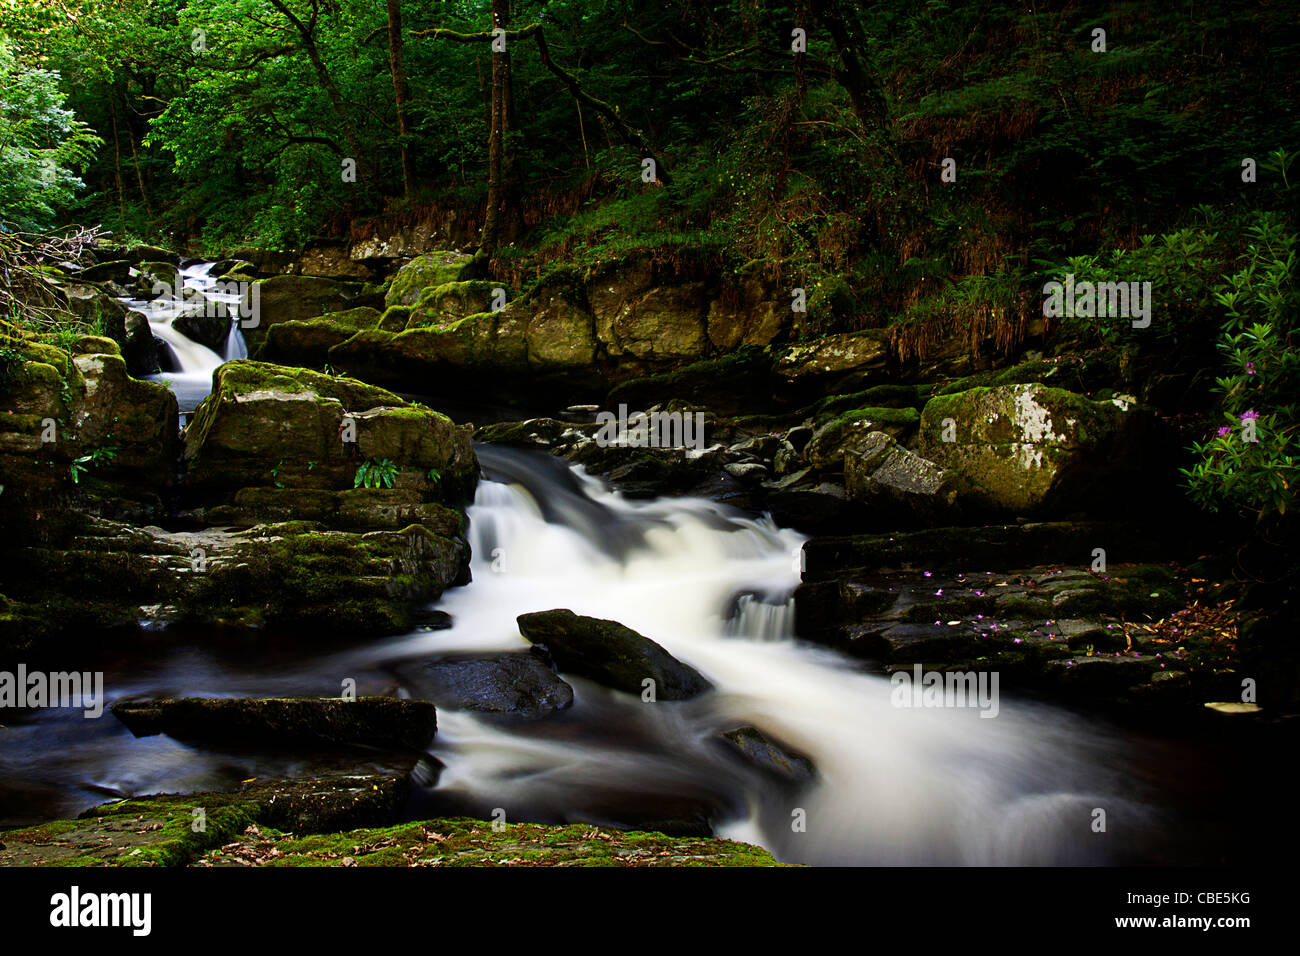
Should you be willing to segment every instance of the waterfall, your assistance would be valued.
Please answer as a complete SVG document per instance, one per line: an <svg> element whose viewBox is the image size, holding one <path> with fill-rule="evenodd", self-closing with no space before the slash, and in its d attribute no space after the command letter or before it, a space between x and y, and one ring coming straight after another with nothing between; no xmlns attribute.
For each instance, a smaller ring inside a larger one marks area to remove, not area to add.
<svg viewBox="0 0 1300 956"><path fill-rule="evenodd" d="M128 298L121 299L128 307L143 313L149 321L152 334L166 346L175 369L146 377L152 380L166 382L176 395L182 415L192 412L211 389L212 373L225 361L247 357L247 349L239 326L237 305L240 299L240 293L216 290L216 277L210 275L213 263L196 263L180 270L181 288L151 301ZM231 314L230 329L221 354L193 340L174 327L173 323L181 314L197 307L225 311Z"/></svg>
<svg viewBox="0 0 1300 956"><path fill-rule="evenodd" d="M457 653L525 649L515 619L520 613L557 608L622 622L708 676L718 691L690 701L650 704L565 674L576 695L573 710L536 722L510 723L467 711L441 710L433 752L447 766L428 798L443 813L448 807L488 818L499 806L513 819L552 821L613 819L629 801L676 806L684 799L720 808L720 834L764 845L788 861L831 864L1086 864L1113 861L1112 847L1089 830L1091 807L1102 806L1134 828L1152 826L1151 811L1134 798L1113 766L1124 745L1058 709L1005 699L996 720L958 709L907 710L892 706L889 680L834 652L797 641L791 631L802 535L700 498L628 501L593 478L537 453L479 447L487 475L469 509L473 582L447 593L438 606L454 619L451 629L405 636L332 662L335 674L396 659L420 661ZM815 761L818 783L793 796L718 756L716 734L749 724ZM791 830L796 810L807 820L804 832Z"/></svg>

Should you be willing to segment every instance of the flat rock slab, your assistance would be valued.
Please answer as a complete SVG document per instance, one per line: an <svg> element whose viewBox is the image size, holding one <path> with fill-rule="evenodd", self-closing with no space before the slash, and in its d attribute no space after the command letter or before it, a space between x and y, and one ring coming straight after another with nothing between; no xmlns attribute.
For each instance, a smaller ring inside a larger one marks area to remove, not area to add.
<svg viewBox="0 0 1300 956"><path fill-rule="evenodd" d="M424 750L436 732L436 708L431 702L364 696L353 700L329 698L184 698L118 702L110 710L137 736L149 736L162 733L180 739L248 742L271 745L312 741L334 744L369 744L398 750Z"/></svg>
<svg viewBox="0 0 1300 956"><path fill-rule="evenodd" d="M615 621L579 616L566 608L520 615L517 619L522 635L532 643L545 645L560 671L576 674L617 690L640 695L645 688L643 681L653 679L656 699L679 700L691 698L711 689L713 685L693 668L676 659L658 644Z"/></svg>

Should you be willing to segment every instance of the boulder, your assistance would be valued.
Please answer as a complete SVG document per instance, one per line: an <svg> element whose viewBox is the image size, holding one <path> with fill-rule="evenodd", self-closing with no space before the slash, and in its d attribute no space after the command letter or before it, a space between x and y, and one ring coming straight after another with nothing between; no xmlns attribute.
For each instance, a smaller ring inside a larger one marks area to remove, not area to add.
<svg viewBox="0 0 1300 956"><path fill-rule="evenodd" d="M921 416L914 408L901 408L878 407L851 410L825 422L811 436L804 450L805 460L814 467L830 471L838 471L845 466L845 448L862 441L871 432L883 432L894 438L901 438L915 430Z"/></svg>
<svg viewBox="0 0 1300 956"><path fill-rule="evenodd" d="M679 661L658 644L617 622L577 615L566 608L520 615L517 620L522 634L530 642L545 646L560 671L572 673L620 691L640 695L645 689L643 681L653 679L656 700L681 700L694 697L711 689L713 685L690 666Z"/></svg>
<svg viewBox="0 0 1300 956"><path fill-rule="evenodd" d="M888 434L878 431L868 433L862 441L847 445L844 451L846 489L850 497L876 508L901 507L914 515L927 518L936 518L951 510L956 500L956 489L948 474L932 462L903 448Z"/></svg>
<svg viewBox="0 0 1300 956"><path fill-rule="evenodd" d="M258 357L271 362L286 362L301 366L319 366L327 363L329 349L346 341L359 331L377 327L380 317L379 310L367 307L360 307L305 320L280 323L270 326Z"/></svg>
<svg viewBox="0 0 1300 956"><path fill-rule="evenodd" d="M125 285L129 280L132 263L127 259L105 261L81 270L76 275L77 280L85 282L113 282Z"/></svg>
<svg viewBox="0 0 1300 956"><path fill-rule="evenodd" d="M332 279L294 275L278 275L252 283L246 290L240 306L240 314L249 317L241 323L251 355L260 349L269 329L278 323L311 319L327 313L342 311L355 304L352 300L355 296L346 286Z"/></svg>
<svg viewBox="0 0 1300 956"><path fill-rule="evenodd" d="M73 424L82 448L89 450L105 447L115 448L115 457L96 471L96 478L133 483L137 487L159 490L171 487L175 481L178 450L178 407L174 394L162 383L138 380L130 376L124 360L118 354L80 354L74 361L84 381L84 399L74 417Z"/></svg>
<svg viewBox="0 0 1300 956"><path fill-rule="evenodd" d="M960 499L980 509L1003 513L1030 514L1071 510L1114 497L1106 485L1132 466L1135 452L1139 449L1139 414L1131 402L1119 398L1099 403L1075 393L1038 384L989 387L934 397L926 404L921 421L921 453L951 473Z"/></svg>
<svg viewBox="0 0 1300 956"><path fill-rule="evenodd" d="M353 487L361 463L388 459L393 465L393 487L417 490L424 500L458 503L470 496L477 481L477 464L471 445L469 427L457 427L449 418L423 406L411 405L388 391L352 379L245 360L224 363L215 374L212 393L200 404L185 434L186 484L203 500L219 499L241 488L273 486L341 491Z"/></svg>
<svg viewBox="0 0 1300 956"><path fill-rule="evenodd" d="M443 708L502 714L534 719L571 706L573 702L573 689L557 675L545 656L535 650L529 652L488 655L473 654L449 656L403 669L402 673L420 694Z"/></svg>
<svg viewBox="0 0 1300 956"><path fill-rule="evenodd" d="M789 346L783 351L776 364L776 371L788 380L812 380L817 381L842 377L850 373L860 373L878 370L885 366L889 352L887 334L875 330L826 336L809 343Z"/></svg>
<svg viewBox="0 0 1300 956"><path fill-rule="evenodd" d="M185 310L172 321L172 328L194 341L205 346L220 355L224 354L225 346L231 330L231 318L224 306L216 307L200 306Z"/></svg>
<svg viewBox="0 0 1300 956"><path fill-rule="evenodd" d="M415 305L426 289L460 281L466 277L473 263L473 257L458 252L431 252L417 257L402 267L393 278L385 298L385 305Z"/></svg>
<svg viewBox="0 0 1300 956"><path fill-rule="evenodd" d="M148 317L136 310L128 310L122 319L120 333L115 325L108 333L118 342L124 360L131 375L138 377L154 374L161 370L158 342L154 335Z"/></svg>
<svg viewBox="0 0 1300 956"><path fill-rule="evenodd" d="M501 287L497 283L475 280L449 282L422 290L409 315L407 328L418 328L428 326L442 326L467 316L491 311L494 297L494 290Z"/></svg>
<svg viewBox="0 0 1300 956"><path fill-rule="evenodd" d="M299 270L302 275L370 282L380 278L378 262L351 258L345 245L339 244L316 245L303 250L299 260Z"/></svg>
<svg viewBox="0 0 1300 956"><path fill-rule="evenodd" d="M427 747L437 728L435 705L428 702L378 697L363 697L354 699L318 698L169 698L147 701L120 701L111 707L113 714L137 737L165 734L178 739L232 742L250 742L273 746L306 741L333 744L369 744L393 749L422 751Z"/></svg>
<svg viewBox="0 0 1300 956"><path fill-rule="evenodd" d="M150 299L169 294L179 295L183 285L179 267L175 262L157 261L142 261L136 267L138 273L135 280L135 289L138 297Z"/></svg>
<svg viewBox="0 0 1300 956"><path fill-rule="evenodd" d="M688 283L683 285L657 286L620 308L607 323L598 323L597 328L610 356L629 355L638 359L659 362L666 361L690 361L704 357L709 347L706 325L708 303L705 288L702 283Z"/></svg>
<svg viewBox="0 0 1300 956"><path fill-rule="evenodd" d="M99 286L81 282L75 282L63 286L60 290L65 297L68 310L85 324L92 327L98 323L105 333L118 340L115 330L120 326L128 310L126 306Z"/></svg>

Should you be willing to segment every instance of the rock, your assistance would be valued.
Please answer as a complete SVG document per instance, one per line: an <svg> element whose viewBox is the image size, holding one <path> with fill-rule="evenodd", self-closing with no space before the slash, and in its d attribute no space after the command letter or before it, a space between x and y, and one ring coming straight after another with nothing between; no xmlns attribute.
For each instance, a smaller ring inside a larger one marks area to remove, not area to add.
<svg viewBox="0 0 1300 956"><path fill-rule="evenodd" d="M239 359L225 364L215 373L213 392L200 404L186 432L184 458L187 465L187 485L202 498L211 499L247 487L279 485L337 491L353 488L358 466L367 460L391 460L395 487L418 490L424 499L457 503L471 495L477 482L477 466L468 431L432 409L411 405L386 390L351 379Z"/></svg>
<svg viewBox="0 0 1300 956"><path fill-rule="evenodd" d="M75 821L59 821L7 832L0 848L0 866L51 866L75 864L154 866L426 866L448 864L497 868L520 863L523 846L531 866L779 866L770 853L756 846L714 838L693 826L691 837L673 837L660 832L624 831L579 823L562 826L521 823L495 824L462 816L403 822L410 785L409 775L379 770L275 781L233 793L215 792L137 797L92 808ZM200 810L206 827L193 827Z"/></svg>
<svg viewBox="0 0 1300 956"><path fill-rule="evenodd" d="M137 378L160 372L160 363L158 345L147 317L139 311L129 310L123 317L119 333L114 329L109 332L118 343L130 374Z"/></svg>
<svg viewBox="0 0 1300 956"><path fill-rule="evenodd" d="M931 519L939 517L952 509L956 499L956 490L947 473L930 461L905 449L885 432L869 432L860 442L846 446L844 451L846 491L850 497L876 508L901 507L915 516Z"/></svg>
<svg viewBox="0 0 1300 956"><path fill-rule="evenodd" d="M129 376L124 359L111 354L87 354L73 359L84 380L84 402L73 420L81 446L87 450L112 446L116 450L113 459L96 470L95 478L106 481L124 481L142 489L159 490L170 488L175 482L178 451L178 408L174 394L163 383L140 381Z"/></svg>
<svg viewBox="0 0 1300 956"><path fill-rule="evenodd" d="M743 348L724 355L691 363L671 372L664 372L634 379L615 386L608 395L606 407L615 408L621 403L643 408L677 399L701 404L721 414L738 414L750 411L771 399L771 358L764 351L753 348Z"/></svg>
<svg viewBox="0 0 1300 956"><path fill-rule="evenodd" d="M529 300L519 302L514 311L523 313L528 361L533 368L544 370L588 368L594 363L598 347L593 314L567 290L544 287L535 290Z"/></svg>
<svg viewBox="0 0 1300 956"><path fill-rule="evenodd" d="M468 316L491 311L494 297L494 289L500 287L497 283L473 280L449 282L422 290L409 315L407 328L416 328L428 326L442 326Z"/></svg>
<svg viewBox="0 0 1300 956"><path fill-rule="evenodd" d="M738 463L728 463L723 466L725 472L738 480L746 482L760 482L767 476L767 467L757 462L740 462Z"/></svg>
<svg viewBox="0 0 1300 956"><path fill-rule="evenodd" d="M132 263L127 259L102 262L79 271L76 276L79 281L90 282L105 282L110 281L125 285L129 280Z"/></svg>
<svg viewBox="0 0 1300 956"><path fill-rule="evenodd" d="M253 283L246 289L240 307L240 314L251 317L240 323L251 354L256 354L271 327L279 323L311 319L327 313L341 311L359 303L352 302L356 293L333 279L292 275L277 275Z"/></svg>
<svg viewBox="0 0 1300 956"><path fill-rule="evenodd" d="M875 331L830 335L807 344L787 346L776 362L776 372L789 380L824 380L842 377L848 373L860 373L884 368L888 355L888 334Z"/></svg>
<svg viewBox="0 0 1300 956"><path fill-rule="evenodd" d="M490 655L456 655L405 668L401 671L423 695L442 708L504 714L533 719L570 707L573 702L573 689L558 676L542 654L533 651Z"/></svg>
<svg viewBox="0 0 1300 956"><path fill-rule="evenodd" d="M360 331L377 327L380 320L379 310L368 307L360 307L305 320L280 323L270 326L258 358L272 362L285 362L300 366L319 366L327 363L329 349L345 341Z"/></svg>
<svg viewBox="0 0 1300 956"><path fill-rule="evenodd" d="M367 282L374 281L381 278L379 266L383 260L364 260L351 257L345 245L337 243L317 245L304 249L299 259L298 267L301 275L353 280Z"/></svg>
<svg viewBox="0 0 1300 956"><path fill-rule="evenodd" d="M138 297L151 299L170 294L179 295L183 285L179 267L175 262L159 261L142 261L137 266L138 274L135 281L135 287Z"/></svg>
<svg viewBox="0 0 1300 956"><path fill-rule="evenodd" d="M578 616L566 608L520 615L517 619L522 635L532 643L545 645L560 671L576 674L617 690L639 695L644 691L643 680L654 680L655 697L660 700L679 700L691 698L711 689L713 685L693 668L677 660L655 642L614 621Z"/></svg>
<svg viewBox="0 0 1300 956"><path fill-rule="evenodd" d="M745 726L721 734L720 738L747 762L764 772L790 783L806 783L816 778L816 770L811 760L804 756L788 749L773 740L753 726Z"/></svg>
<svg viewBox="0 0 1300 956"><path fill-rule="evenodd" d="M708 305L707 330L709 341L719 350L730 351L747 345L765 347L785 336L790 331L792 315L788 302L779 302L775 283L763 281L757 274L757 270L752 263L744 269L737 285L723 290L723 294Z"/></svg>
<svg viewBox="0 0 1300 956"><path fill-rule="evenodd" d="M240 247L231 251L230 258L251 267L250 271L259 276L268 276L287 275L293 273L297 266L294 255L290 253L251 247Z"/></svg>
<svg viewBox="0 0 1300 956"><path fill-rule="evenodd" d="M424 290L465 279L474 259L466 254L451 252L431 252L417 257L402 267L393 278L385 299L385 305L414 305L419 301Z"/></svg>
<svg viewBox="0 0 1300 956"><path fill-rule="evenodd" d="M128 311L126 306L109 294L102 287L79 282L75 282L62 287L61 291L66 298L68 310L87 325L93 327L98 323L109 336L123 344L115 333L115 329L119 327Z"/></svg>
<svg viewBox="0 0 1300 956"><path fill-rule="evenodd" d="M354 699L316 698L169 698L147 701L119 701L110 708L113 714L137 737L166 734L177 739L230 742L247 742L275 746L307 741L334 744L366 744L393 749L424 751L437 730L435 706L429 702L376 697L362 697Z"/></svg>
<svg viewBox="0 0 1300 956"><path fill-rule="evenodd" d="M169 532L155 526L134 528L103 519L81 518L81 526L68 539L0 552L8 596L19 603L12 615L14 634L0 633L26 647L37 636L82 628L184 622L245 632L274 628L309 628L324 635L369 636L408 632L418 610L463 578L469 551L463 539L414 524L395 530L356 532L328 530L308 521L256 526L243 531L216 528Z"/></svg>
<svg viewBox="0 0 1300 956"><path fill-rule="evenodd" d="M72 356L95 354L105 354L120 357L120 348L114 340L102 336L88 335L79 338L73 343L69 351Z"/></svg>
<svg viewBox="0 0 1300 956"><path fill-rule="evenodd" d="M707 300L703 283L689 283L682 285L656 287L634 300L625 304L605 323L597 322L598 333L611 356L628 354L642 360L691 360L703 357L709 345L706 330Z"/></svg>
<svg viewBox="0 0 1300 956"><path fill-rule="evenodd" d="M972 389L931 399L924 408L921 426L922 454L951 472L961 500L989 511L1032 514L1075 509L1090 503L1114 502L1112 483L1130 466L1136 437L1134 408L1121 400L1096 402L1074 393L1037 384Z"/></svg>
<svg viewBox="0 0 1300 956"><path fill-rule="evenodd" d="M220 308L198 307L188 309L177 316L172 323L173 328L194 341L205 346L220 355L224 354L225 346L231 330L231 317L222 305Z"/></svg>

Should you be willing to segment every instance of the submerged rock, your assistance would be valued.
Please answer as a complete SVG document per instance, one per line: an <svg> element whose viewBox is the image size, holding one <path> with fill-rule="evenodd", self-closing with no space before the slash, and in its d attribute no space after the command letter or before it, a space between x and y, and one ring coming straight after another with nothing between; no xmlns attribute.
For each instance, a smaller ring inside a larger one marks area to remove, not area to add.
<svg viewBox="0 0 1300 956"><path fill-rule="evenodd" d="M137 737L165 734L180 739L265 744L270 746L306 741L334 744L366 744L397 749L422 751L427 747L437 728L435 705L428 702L363 696L352 700L331 698L170 698L148 701L120 701L111 707L113 714Z"/></svg>
<svg viewBox="0 0 1300 956"><path fill-rule="evenodd" d="M645 689L644 680L653 680L656 700L679 700L691 698L712 689L713 685L693 668L676 659L658 644L617 622L577 615L567 608L520 615L517 620L522 634L529 641L546 647L561 672L569 672L617 690L640 695Z"/></svg>
<svg viewBox="0 0 1300 956"><path fill-rule="evenodd" d="M540 654L534 651L486 655L455 655L404 668L403 673L421 693L440 707L510 715L533 719L572 706L573 690Z"/></svg>
<svg viewBox="0 0 1300 956"><path fill-rule="evenodd" d="M816 769L810 759L781 745L756 728L748 725L721 734L720 739L756 768L791 783L806 783L816 778Z"/></svg>

